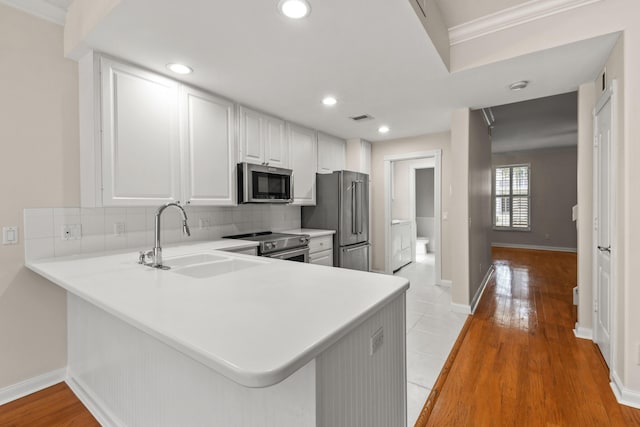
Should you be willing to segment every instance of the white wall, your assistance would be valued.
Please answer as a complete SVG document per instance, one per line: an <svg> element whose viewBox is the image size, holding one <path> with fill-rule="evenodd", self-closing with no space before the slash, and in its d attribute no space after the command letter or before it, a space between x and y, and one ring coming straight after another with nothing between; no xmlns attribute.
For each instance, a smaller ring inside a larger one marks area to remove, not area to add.
<svg viewBox="0 0 640 427"><path fill-rule="evenodd" d="M415 174L416 202L416 232L418 237L425 237L429 239L429 248L434 248L435 236L434 232L435 220L434 203L435 205L434 182L434 168L428 168L426 169L417 169Z"/></svg>
<svg viewBox="0 0 640 427"><path fill-rule="evenodd" d="M23 209L31 207L77 205L79 201L79 174L77 66L75 62L63 58L63 32L61 27L0 4L0 39L2 43L2 65L0 69L0 137L3 161L0 170L0 192L4 201L0 204L0 226L16 225L20 227L20 244L0 247L0 388L66 366L66 295L64 291L24 267Z"/></svg>
<svg viewBox="0 0 640 427"><path fill-rule="evenodd" d="M450 148L450 134L447 132L385 141L376 142L372 143L372 203L371 218L373 227L372 234L373 269L377 271L384 271L384 234L384 157L394 155L441 149L442 153L442 213L449 213L451 200L449 190L451 179L452 158ZM447 220L443 220L441 225L442 239L441 255L442 269L442 279L451 279L453 262L450 244L450 226Z"/></svg>

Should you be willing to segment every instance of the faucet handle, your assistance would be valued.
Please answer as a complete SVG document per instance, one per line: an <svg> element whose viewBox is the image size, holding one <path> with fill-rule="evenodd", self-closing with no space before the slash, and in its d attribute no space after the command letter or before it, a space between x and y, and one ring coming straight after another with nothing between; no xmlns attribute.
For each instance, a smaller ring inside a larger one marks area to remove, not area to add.
<svg viewBox="0 0 640 427"><path fill-rule="evenodd" d="M147 251L139 251L139 256L138 263L141 264L146 265L150 263L151 263L151 259L153 259L153 252L154 251L151 250ZM147 263L146 260L150 260Z"/></svg>

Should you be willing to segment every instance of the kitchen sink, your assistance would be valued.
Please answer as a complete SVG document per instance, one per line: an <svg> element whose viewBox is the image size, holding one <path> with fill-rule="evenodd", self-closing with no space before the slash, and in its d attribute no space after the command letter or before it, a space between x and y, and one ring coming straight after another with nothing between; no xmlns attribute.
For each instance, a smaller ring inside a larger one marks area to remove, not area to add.
<svg viewBox="0 0 640 427"><path fill-rule="evenodd" d="M264 261L253 260L203 253L201 254L195 254L166 259L165 264L171 268L171 272L195 278L207 278L232 272L262 265L269 263Z"/></svg>
<svg viewBox="0 0 640 427"><path fill-rule="evenodd" d="M172 268L177 268L186 266L190 265L201 264L209 262L213 262L227 260L230 258L228 257L206 253L196 253L182 256L169 258L165 258L164 264Z"/></svg>

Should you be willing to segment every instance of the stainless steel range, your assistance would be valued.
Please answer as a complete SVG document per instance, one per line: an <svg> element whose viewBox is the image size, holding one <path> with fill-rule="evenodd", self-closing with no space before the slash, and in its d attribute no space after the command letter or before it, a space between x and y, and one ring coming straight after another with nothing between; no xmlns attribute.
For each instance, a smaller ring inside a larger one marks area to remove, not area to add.
<svg viewBox="0 0 640 427"><path fill-rule="evenodd" d="M308 244L310 239L310 235L300 234L274 233L266 231L230 236L224 236L224 238L237 239L255 241L259 243L258 250L258 255L267 257L300 262L309 262L309 249Z"/></svg>

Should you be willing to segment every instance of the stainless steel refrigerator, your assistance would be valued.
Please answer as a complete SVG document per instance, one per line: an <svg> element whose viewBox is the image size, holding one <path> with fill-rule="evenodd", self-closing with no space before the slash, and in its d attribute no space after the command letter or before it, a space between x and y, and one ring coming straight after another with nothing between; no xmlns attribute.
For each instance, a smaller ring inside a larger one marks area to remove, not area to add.
<svg viewBox="0 0 640 427"><path fill-rule="evenodd" d="M348 171L336 171L331 174L316 174L316 206L302 206L302 226L308 228L327 229L336 230L334 237L334 266L357 270L369 271L370 244L369 239L369 178L367 174Z"/></svg>

